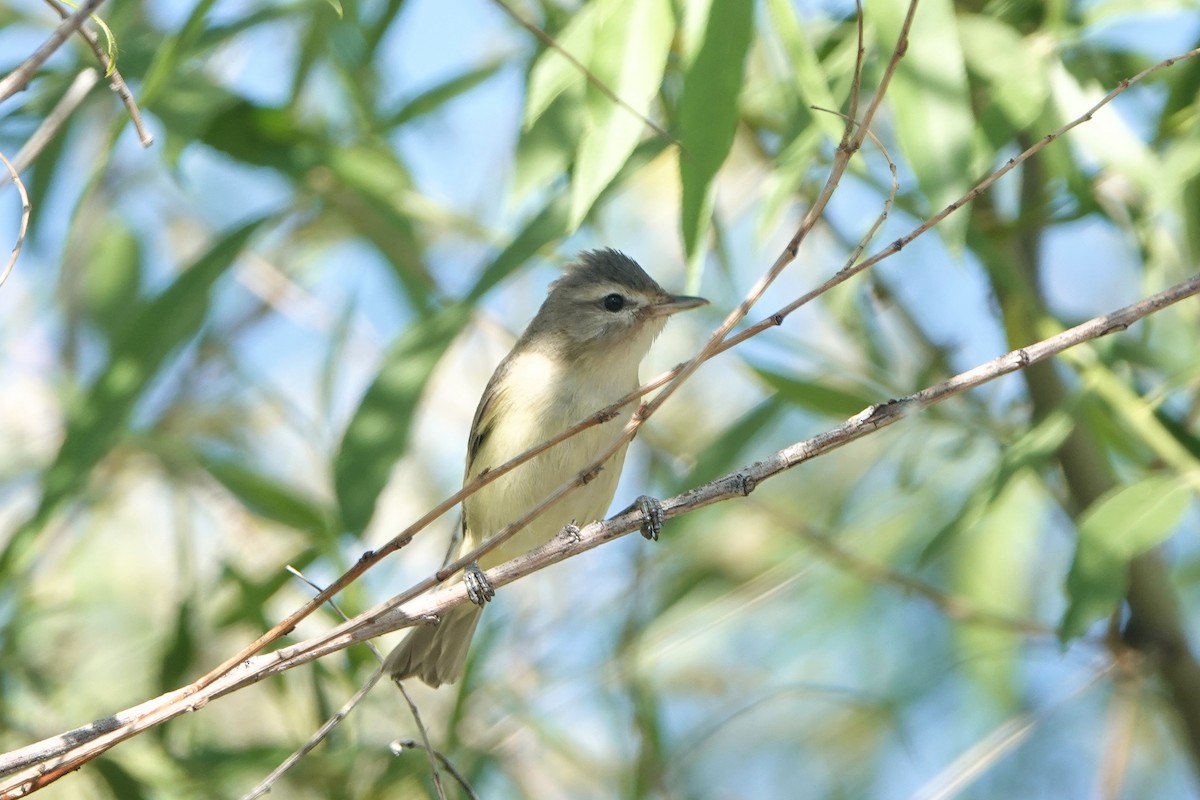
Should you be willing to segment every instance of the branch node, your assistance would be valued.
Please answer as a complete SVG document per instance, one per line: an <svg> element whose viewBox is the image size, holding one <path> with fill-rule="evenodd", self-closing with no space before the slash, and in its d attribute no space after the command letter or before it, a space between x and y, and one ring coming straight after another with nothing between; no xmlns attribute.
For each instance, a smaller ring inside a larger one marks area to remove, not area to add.
<svg viewBox="0 0 1200 800"><path fill-rule="evenodd" d="M573 521L561 528L558 534L559 538L564 540L570 544L578 544L581 540L580 527Z"/></svg>

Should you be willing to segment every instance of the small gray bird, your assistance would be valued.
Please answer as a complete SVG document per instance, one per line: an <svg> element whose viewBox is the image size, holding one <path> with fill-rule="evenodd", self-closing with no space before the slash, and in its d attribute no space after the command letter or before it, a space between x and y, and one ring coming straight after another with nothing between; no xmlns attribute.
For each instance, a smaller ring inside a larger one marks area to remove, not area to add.
<svg viewBox="0 0 1200 800"><path fill-rule="evenodd" d="M550 438L639 388L638 367L670 315L708 303L704 298L668 294L633 260L612 248L584 252L552 286L539 311L492 376L483 393L470 430L465 483ZM588 466L617 439L637 405L631 401L614 419L591 427L545 451L464 500L462 554L472 550L547 497L556 488ZM459 679L463 671L468 648L490 588L483 584L483 591L471 591L479 605L465 603L449 611L436 626L417 627L391 652L384 669L396 679L416 676L433 688ZM569 523L585 524L603 517L613 498L627 449L623 445L604 465L598 476L550 506L540 517L483 557L470 573L469 586L483 577L478 568L488 569L546 543Z"/></svg>

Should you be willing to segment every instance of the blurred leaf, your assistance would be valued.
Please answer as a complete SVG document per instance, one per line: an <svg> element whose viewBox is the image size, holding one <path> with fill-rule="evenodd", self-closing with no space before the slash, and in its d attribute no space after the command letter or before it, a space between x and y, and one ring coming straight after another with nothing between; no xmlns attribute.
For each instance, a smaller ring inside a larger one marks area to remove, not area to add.
<svg viewBox="0 0 1200 800"><path fill-rule="evenodd" d="M940 210L970 189L976 175L987 159L975 148L983 142L977 139L962 51L958 36L954 7L952 0L927 0L922 2L913 24L907 49L889 89L888 100L902 155L912 169L930 211ZM907 5L895 2L876 4L869 19L875 29L880 48L890 55L899 36ZM938 225L938 233L953 251L963 247L968 220L967 214L955 214Z"/></svg>
<svg viewBox="0 0 1200 800"><path fill-rule="evenodd" d="M704 446L689 474L679 482L676 491L696 486L719 477L739 465L738 458L765 428L777 419L784 407L778 396L768 398L752 408L730 424L715 439Z"/></svg>
<svg viewBox="0 0 1200 800"><path fill-rule="evenodd" d="M582 88L587 82L577 66L573 64L555 48L547 47L538 56L531 68L527 84L523 126L526 131L542 116L559 95L571 88ZM569 24L554 37L561 49L585 66L589 63L600 25L604 6L599 2L584 4L570 19Z"/></svg>
<svg viewBox="0 0 1200 800"><path fill-rule="evenodd" d="M783 375L766 368L749 364L754 372L786 401L819 414L839 418L851 417L878 401L878 397L865 392L860 393L847 389L834 387L826 383L810 381Z"/></svg>
<svg viewBox="0 0 1200 800"><path fill-rule="evenodd" d="M114 758L98 758L91 762L102 780L108 787L113 797L123 800L145 800L149 797L141 781L128 771Z"/></svg>
<svg viewBox="0 0 1200 800"><path fill-rule="evenodd" d="M154 113L161 119L166 132L166 158L169 163L175 163L185 148L201 138L204 132L212 128L213 122L222 112L246 101L204 75L197 75L164 93L161 99L147 106L147 111Z"/></svg>
<svg viewBox="0 0 1200 800"><path fill-rule="evenodd" d="M1049 76L1044 52L1033 46L1013 28L994 18L976 14L961 14L958 19L958 31L967 68L985 82L984 116L994 105L1002 112L1012 131L1024 131L1043 113L1050 96Z"/></svg>
<svg viewBox="0 0 1200 800"><path fill-rule="evenodd" d="M1103 496L1084 512L1077 524L1079 539L1066 583L1068 602L1060 627L1060 639L1065 642L1084 633L1090 624L1112 613L1120 604L1127 588L1127 565L1131 559L1155 547L1171 535L1187 507L1189 495L1185 485L1175 478L1153 474L1131 485L1117 488Z"/></svg>
<svg viewBox="0 0 1200 800"><path fill-rule="evenodd" d="M232 589L221 596L222 603L229 606L218 611L214 625L218 630L244 624L256 633L270 628L279 620L268 617L268 611L272 606L272 601L283 587L296 583L298 579L286 569L272 569L263 574L248 575L226 562L219 583L223 588L232 583ZM301 572L323 555L316 547L308 547L286 558L286 564ZM235 595L231 600L229 594Z"/></svg>
<svg viewBox="0 0 1200 800"><path fill-rule="evenodd" d="M160 692L168 692L182 685L191 670L197 651L194 630L194 610L190 600L184 600L178 607L173 631L160 665L158 687Z"/></svg>
<svg viewBox="0 0 1200 800"><path fill-rule="evenodd" d="M1025 474L1025 469L1041 470L1070 434L1075 425L1074 408L1061 408L1048 415L1032 428L1010 443L1005 443L999 461L988 480L977 483L957 513L931 536L918 556L918 565L928 565L946 552L950 545L959 541L961 536L992 515L992 505L1009 492L1011 482Z"/></svg>
<svg viewBox="0 0 1200 800"><path fill-rule="evenodd" d="M431 373L468 318L467 309L456 304L417 322L394 344L347 427L334 466L334 480L344 529L358 535L365 529L373 515L377 497L384 487L396 462L407 448L413 415Z"/></svg>
<svg viewBox="0 0 1200 800"><path fill-rule="evenodd" d="M638 115L647 116L662 79L673 33L673 17L669 0L594 0L601 14L591 60L587 63L595 77L633 110L622 107L589 82L587 88L588 119L578 146L572 184L569 227L573 229L582 223L596 200L623 166L647 128Z"/></svg>
<svg viewBox="0 0 1200 800"><path fill-rule="evenodd" d="M381 130L389 130L436 111L490 79L504 66L504 61L496 59L485 64L465 71L432 87L404 102L399 109L386 116L380 126Z"/></svg>
<svg viewBox="0 0 1200 800"><path fill-rule="evenodd" d="M88 255L88 265L81 273L83 302L88 316L106 331L110 339L117 338L140 304L139 291L141 280L142 258L140 241L121 219L109 216L102 225Z"/></svg>
<svg viewBox="0 0 1200 800"><path fill-rule="evenodd" d="M549 106L518 139L513 190L513 195L518 199L524 198L529 192L540 191L561 181L568 171L573 160L576 146L581 137L585 124L584 102L585 89L582 84L577 84L556 97Z"/></svg>
<svg viewBox="0 0 1200 800"><path fill-rule="evenodd" d="M990 482L993 496L999 495L1010 478L1026 467L1039 467L1047 463L1052 456L1066 440L1074 429L1076 422L1071 409L1059 408L1041 420L1030 430L1021 435L1016 441L1004 447L995 479Z"/></svg>
<svg viewBox="0 0 1200 800"><path fill-rule="evenodd" d="M373 244L388 261L404 292L404 297L418 313L427 314L436 285L425 264L416 228L404 204L404 199L412 189L412 181L407 170L390 147L379 142L335 149L329 153L329 167L336 179L334 185L324 188L323 196L351 227Z"/></svg>
<svg viewBox="0 0 1200 800"><path fill-rule="evenodd" d="M43 477L43 494L37 511L7 545L0 559L0 575L8 571L53 510L83 484L86 476L121 436L137 401L156 377L169 356L197 333L207 317L211 287L233 263L264 220L259 219L224 235L211 249L178 276L172 284L154 298L142 304L110 351L109 359L90 388L68 412L65 437L56 458Z"/></svg>
<svg viewBox="0 0 1200 800"><path fill-rule="evenodd" d="M226 106L211 118L208 125L200 134L200 139L208 145L245 164L269 167L298 180L309 170L325 161L325 145L321 140L299 126L293 109L259 106L243 99Z"/></svg>
<svg viewBox="0 0 1200 800"><path fill-rule="evenodd" d="M973 523L969 532L958 541L953 564L955 587L977 608L1019 619L1027 615L1031 600L1030 573L1036 564L1027 555L1036 549L1044 494L1034 474L1025 471L1020 479L1005 483L1005 488ZM1001 709L1017 701L1015 675L1017 654L1022 640L1010 630L987 624L956 626L954 633L968 672L976 682L980 691L992 697Z"/></svg>
<svg viewBox="0 0 1200 800"><path fill-rule="evenodd" d="M535 140L521 143L522 153L519 186L529 186L529 173L552 175L573 161L569 227L572 231L582 222L603 190L610 184L633 151L647 126L638 116L647 116L660 86L673 33L673 17L668 0L597 0L582 7L556 38L557 43L599 82L634 110L622 107L589 81L582 70L555 48L548 48L539 55L530 72L523 126Z"/></svg>
<svg viewBox="0 0 1200 800"><path fill-rule="evenodd" d="M502 280L537 254L542 248L567 234L567 206L564 194L555 193L537 215L530 220L484 270L466 297L472 303L480 298Z"/></svg>
<svg viewBox="0 0 1200 800"><path fill-rule="evenodd" d="M678 112L681 146L679 158L682 187L681 218L684 245L688 260L692 262L701 246L713 203L712 182L728 154L733 142L738 118L738 99L742 86L745 60L752 37L754 4L740 0L711 0L702 42L685 72L683 90Z"/></svg>
<svg viewBox="0 0 1200 800"><path fill-rule="evenodd" d="M305 493L234 461L204 454L198 454L197 458L200 465L236 497L251 512L265 518L324 539L333 531L333 511L309 499Z"/></svg>

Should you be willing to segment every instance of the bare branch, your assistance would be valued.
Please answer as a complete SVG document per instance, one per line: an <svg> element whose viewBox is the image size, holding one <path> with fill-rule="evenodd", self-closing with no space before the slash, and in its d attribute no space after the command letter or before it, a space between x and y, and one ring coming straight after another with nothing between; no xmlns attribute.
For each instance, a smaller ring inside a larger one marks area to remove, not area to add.
<svg viewBox="0 0 1200 800"><path fill-rule="evenodd" d="M96 70L89 67L80 72L50 112L14 157L13 162L16 171L21 172L29 168L48 143L54 138L65 121L70 117L99 79Z"/></svg>
<svg viewBox="0 0 1200 800"><path fill-rule="evenodd" d="M0 275L0 287L6 281L13 269L21 251L27 231L31 210L31 206L28 194L15 166L0 152L0 159L7 169L11 180L17 188L21 201L21 213L16 241L13 247L8 261Z"/></svg>
<svg viewBox="0 0 1200 800"><path fill-rule="evenodd" d="M5 100L24 88L37 70L65 41L73 33L79 28L105 0L84 0L74 13L64 19L47 40L35 52L8 75L0 80L0 101Z"/></svg>
<svg viewBox="0 0 1200 800"><path fill-rule="evenodd" d="M104 69L104 73L112 89L118 96L126 108L142 146L148 149L153 143L153 137L146 128L140 110L131 91L95 33L81 26L77 31L88 43L98 61ZM70 12L56 0L46 0L44 1L65 20Z"/></svg>

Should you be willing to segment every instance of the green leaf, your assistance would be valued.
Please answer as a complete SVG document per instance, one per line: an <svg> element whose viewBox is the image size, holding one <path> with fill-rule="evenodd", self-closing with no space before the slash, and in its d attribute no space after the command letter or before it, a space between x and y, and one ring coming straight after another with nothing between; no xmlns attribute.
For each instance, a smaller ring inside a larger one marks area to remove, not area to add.
<svg viewBox="0 0 1200 800"><path fill-rule="evenodd" d="M325 147L321 140L301 127L292 109L284 107L276 108L256 105L248 101L240 100L226 107L212 117L200 138L208 145L245 164L270 167L295 179L301 178L311 169L325 160Z"/></svg>
<svg viewBox="0 0 1200 800"><path fill-rule="evenodd" d="M1002 112L1012 130L1018 131L1028 128L1042 113L1050 97L1049 68L1043 51L1033 46L1013 28L996 18L975 14L963 14L958 19L958 30L966 67L986 83L984 116L993 105Z"/></svg>
<svg viewBox="0 0 1200 800"><path fill-rule="evenodd" d="M333 514L331 509L309 499L306 493L233 461L209 455L199 454L198 461L201 466L236 497L251 512L265 518L322 538L333 531Z"/></svg>
<svg viewBox="0 0 1200 800"><path fill-rule="evenodd" d="M124 222L115 217L109 217L102 226L88 256L88 266L81 274L82 298L88 316L112 338L118 338L139 303L139 290L141 279L142 255L139 240Z"/></svg>
<svg viewBox="0 0 1200 800"><path fill-rule="evenodd" d="M100 758L94 760L95 769L102 781L108 786L112 796L124 800L146 800L149 796L142 782L124 767L114 758Z"/></svg>
<svg viewBox="0 0 1200 800"><path fill-rule="evenodd" d="M415 323L393 346L346 429L334 466L334 480L343 526L356 534L364 530L373 515L377 497L386 484L395 463L407 447L414 412L432 371L467 320L467 308L456 304Z"/></svg>
<svg viewBox="0 0 1200 800"><path fill-rule="evenodd" d="M876 396L848 389L836 387L828 383L821 383L794 378L750 364L755 373L785 400L792 404L819 414L840 418L849 417L860 412L878 400Z"/></svg>
<svg viewBox="0 0 1200 800"><path fill-rule="evenodd" d="M586 88L580 83L557 96L520 137L517 146L513 194L519 201L531 192L540 191L563 180L574 158L576 144L582 136L585 123L584 97Z"/></svg>
<svg viewBox="0 0 1200 800"><path fill-rule="evenodd" d="M420 314L427 314L436 285L425 264L417 229L404 203L413 184L407 170L390 148L376 143L336 149L329 154L329 168L337 180L321 194L354 230L371 242L388 261L403 290L403 295Z"/></svg>
<svg viewBox="0 0 1200 800"><path fill-rule="evenodd" d="M598 0L584 6L555 38L561 49L549 48L541 53L531 68L524 119L527 135L522 137L519 154L518 189L533 186L574 164L571 188L570 229L578 227L601 194L625 164L647 127L640 117L647 116L661 84L674 30L670 0ZM632 109L622 107L586 78L585 70ZM567 52L581 67L562 54Z"/></svg>
<svg viewBox="0 0 1200 800"><path fill-rule="evenodd" d="M380 127L384 130L389 130L436 111L461 95L469 92L495 75L503 65L502 61L494 60L481 66L467 70L405 101L400 108L386 117Z"/></svg>
<svg viewBox="0 0 1200 800"><path fill-rule="evenodd" d="M1018 478L1007 483L1003 492L993 498L960 539L953 555L954 586L977 608L1015 618L1027 616L1032 603L1031 578L1037 562L1027 556L1036 548L1045 496L1036 474L1026 471ZM1014 679L1022 639L1011 631L991 625L954 625L953 632L967 672L976 682L980 691L995 697L1000 706L1013 701L1016 683Z"/></svg>
<svg viewBox="0 0 1200 800"><path fill-rule="evenodd" d="M923 0L917 12L906 51L887 93L902 155L914 173L931 212L940 210L970 189L979 170L986 163L976 131L962 49L959 42L953 0ZM880 45L890 55L899 35L908 4L887 2L875 4L869 17ZM952 249L958 250L963 244L969 216L959 212L938 225L938 232Z"/></svg>
<svg viewBox="0 0 1200 800"><path fill-rule="evenodd" d="M566 235L568 226L566 201L564 196L556 193L542 209L487 266L467 295L467 300L473 302L481 297L503 279L535 255L544 247Z"/></svg>
<svg viewBox="0 0 1200 800"><path fill-rule="evenodd" d="M1122 601L1127 587L1127 565L1130 560L1160 544L1174 531L1187 507L1190 492L1180 480L1166 476L1151 476L1131 485L1116 489L1103 496L1085 511L1078 523L1079 540L1066 583L1068 605L1060 625L1059 638L1065 642L1082 634L1091 623L1112 613Z"/></svg>
<svg viewBox="0 0 1200 800"><path fill-rule="evenodd" d="M137 401L154 380L170 355L196 335L207 317L211 288L233 263L264 220L259 219L224 235L212 248L178 276L168 288L140 307L111 349L109 360L82 398L68 410L65 437L55 460L43 476L43 494L37 511L8 544L0 558L0 574L4 574L29 545L36 532L59 504L80 488L90 471L110 450L122 434Z"/></svg>
<svg viewBox="0 0 1200 800"><path fill-rule="evenodd" d="M172 637L163 656L159 672L159 692L167 692L180 686L190 671L197 652L196 641L194 633L194 609L190 600L186 600L178 606Z"/></svg>
<svg viewBox="0 0 1200 800"><path fill-rule="evenodd" d="M778 397L769 397L735 420L701 451L694 466L686 477L678 482L676 492L712 480L724 474L734 467L738 458L763 429L777 419L784 406Z"/></svg>
<svg viewBox="0 0 1200 800"><path fill-rule="evenodd" d="M670 0L598 0L602 13L589 66L594 76L634 111L620 106L590 82L587 86L587 123L578 144L572 185L569 224L572 230L580 225L599 196L621 169L647 128L640 116L647 116L662 80L674 28Z"/></svg>
<svg viewBox="0 0 1200 800"><path fill-rule="evenodd" d="M732 147L738 119L738 98L742 87L745 60L753 34L753 4L742 0L712 0L703 36L695 55L685 72L679 115L681 150L679 158L682 187L681 221L685 251L690 261L698 251L707 228L713 201L712 182Z"/></svg>

